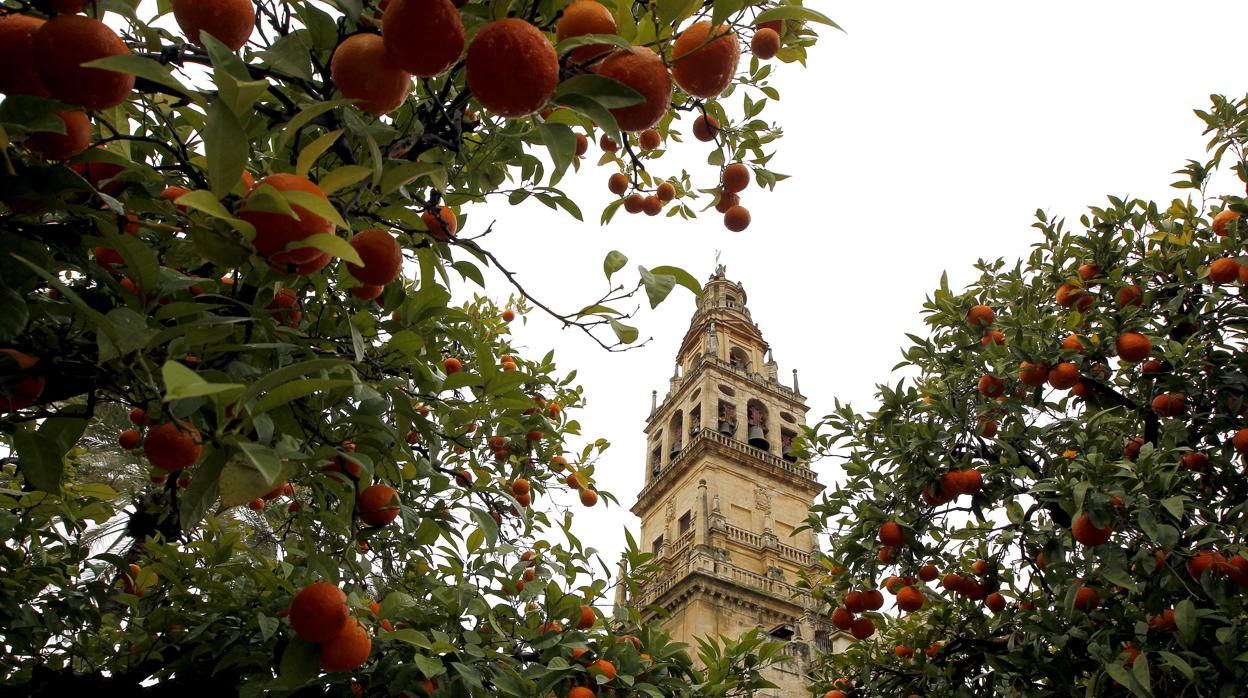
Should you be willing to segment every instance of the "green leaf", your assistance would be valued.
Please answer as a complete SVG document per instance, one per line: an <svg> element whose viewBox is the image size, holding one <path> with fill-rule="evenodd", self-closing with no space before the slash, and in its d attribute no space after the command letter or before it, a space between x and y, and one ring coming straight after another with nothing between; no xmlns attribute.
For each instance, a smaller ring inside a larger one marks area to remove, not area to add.
<svg viewBox="0 0 1248 698"><path fill-rule="evenodd" d="M288 248L312 247L361 267L363 262L358 252L348 241L332 233L320 233L290 244Z"/></svg>
<svg viewBox="0 0 1248 698"><path fill-rule="evenodd" d="M699 282L687 271L679 267L665 265L654 268L650 270L652 274L661 275L666 275L674 277L676 283L688 289L696 296L701 296L703 291Z"/></svg>
<svg viewBox="0 0 1248 698"><path fill-rule="evenodd" d="M281 192L282 197L291 205L303 207L315 215L327 220L342 228L349 228L339 213L327 199L310 192L291 190Z"/></svg>
<svg viewBox="0 0 1248 698"><path fill-rule="evenodd" d="M218 483L227 455L226 451L217 449L210 451L195 468L190 486L179 498L179 521L184 530L190 530L198 524L217 498L219 492Z"/></svg>
<svg viewBox="0 0 1248 698"><path fill-rule="evenodd" d="M255 405L251 411L253 415L263 413L288 403L292 401L321 391L354 386L359 384L355 381L348 379L337 379L320 378L316 379L307 379L286 383L266 393Z"/></svg>
<svg viewBox="0 0 1248 698"><path fill-rule="evenodd" d="M162 379L165 385L164 402L233 391L241 392L244 388L242 384L226 383L211 383L206 381L188 367L176 361L168 360L162 367Z"/></svg>
<svg viewBox="0 0 1248 698"><path fill-rule="evenodd" d="M1176 669L1181 673L1190 681L1194 680L1195 674L1193 669L1188 662L1171 652L1164 650L1160 650L1159 655L1163 660L1165 664Z"/></svg>
<svg viewBox="0 0 1248 698"><path fill-rule="evenodd" d="M202 106L204 98L197 93L189 89L174 77L168 68L149 58L131 53L121 55L115 55L83 63L82 67L93 68L129 74L146 79L166 87L191 99Z"/></svg>
<svg viewBox="0 0 1248 698"><path fill-rule="evenodd" d="M553 98L557 102L568 96L577 96L588 97L603 107L610 109L635 105L644 101L644 97L638 92L620 81L593 74L581 74L561 82Z"/></svg>
<svg viewBox="0 0 1248 698"><path fill-rule="evenodd" d="M240 179L249 155L249 142L238 117L222 99L216 99L209 105L206 125L203 132L204 147L207 160L207 172L213 195L223 196L229 192Z"/></svg>
<svg viewBox="0 0 1248 698"><path fill-rule="evenodd" d="M605 107L593 98L582 95L569 94L553 98L555 103L570 109L589 118L613 140L618 143L623 141L618 125L613 114Z"/></svg>
<svg viewBox="0 0 1248 698"><path fill-rule="evenodd" d="M359 165L347 165L335 169L321 178L318 183L320 189L328 195L355 184L372 174L372 168Z"/></svg>
<svg viewBox="0 0 1248 698"><path fill-rule="evenodd" d="M380 190L383 195L390 194L398 189L423 177L433 177L436 173L445 171L445 164L441 163L417 161L418 162L405 162L395 166L388 167L382 177L380 184Z"/></svg>
<svg viewBox="0 0 1248 698"><path fill-rule="evenodd" d="M623 268L628 260L627 256L616 250L609 251L604 260L603 265L605 276L609 280L613 274Z"/></svg>
<svg viewBox="0 0 1248 698"><path fill-rule="evenodd" d="M638 270L652 308L654 308L666 298L675 286L675 278L671 276L653 274L643 266L639 266Z"/></svg>
<svg viewBox="0 0 1248 698"><path fill-rule="evenodd" d="M637 328L624 324L611 318L609 321L611 328L621 343L626 344L630 344L636 341L640 333Z"/></svg>
<svg viewBox="0 0 1248 698"><path fill-rule="evenodd" d="M571 128L565 125L539 122L538 129L544 143L549 151L554 168L550 178L552 183L558 180L564 173L575 158L576 138Z"/></svg>
<svg viewBox="0 0 1248 698"><path fill-rule="evenodd" d="M237 454L226 462L218 480L222 508L230 508L245 504L273 490L293 472L293 466L281 462L272 450L252 442L239 442Z"/></svg>
<svg viewBox="0 0 1248 698"><path fill-rule="evenodd" d="M295 173L301 176L306 177L317 159L327 151L336 142L344 131L340 129L324 134L302 149L298 156Z"/></svg>
<svg viewBox="0 0 1248 698"><path fill-rule="evenodd" d="M296 635L292 635L289 639L281 658L279 672L283 683L291 689L303 685L319 674L320 654L320 645L309 642Z"/></svg>
<svg viewBox="0 0 1248 698"><path fill-rule="evenodd" d="M1176 495L1162 500L1161 504L1177 521L1182 521L1185 509L1184 502L1184 497L1180 495Z"/></svg>
<svg viewBox="0 0 1248 698"><path fill-rule="evenodd" d="M254 226L243 220L235 217L222 205L218 196L207 190L195 190L178 198L175 203L180 206L199 211L215 218L227 221L236 229L242 232L249 238L254 238L255 233Z"/></svg>
<svg viewBox="0 0 1248 698"><path fill-rule="evenodd" d="M115 308L107 313L105 320L113 330L112 334L96 334L100 361L110 361L116 358L130 354L145 347L154 333L147 327L146 317L128 308Z"/></svg>
<svg viewBox="0 0 1248 698"><path fill-rule="evenodd" d="M325 102L317 102L303 109L285 125L274 148L275 152L280 152L285 148L291 138L301 129L317 117L337 107L350 105L353 101L344 99L338 99Z"/></svg>
<svg viewBox="0 0 1248 698"><path fill-rule="evenodd" d="M460 260L451 265L466 278L470 279L480 286L484 288L485 284L483 276L480 270L477 266L465 260Z"/></svg>
<svg viewBox="0 0 1248 698"><path fill-rule="evenodd" d="M65 455L81 438L87 426L87 420L73 417L52 417L45 419L37 429L33 421L15 423L12 435L13 445L18 457L19 466L24 477L34 488L57 495L61 492Z"/></svg>
<svg viewBox="0 0 1248 698"><path fill-rule="evenodd" d="M844 31L841 27L825 15L812 9L799 6L783 6L767 10L759 14L754 21L755 26L774 20L798 20L823 24Z"/></svg>
<svg viewBox="0 0 1248 698"><path fill-rule="evenodd" d="M744 0L715 0L712 10L711 25L717 28L730 17L740 11L744 6Z"/></svg>
<svg viewBox="0 0 1248 698"><path fill-rule="evenodd" d="M1175 620L1180 641L1186 646L1191 644L1195 639L1198 625L1195 606L1190 599L1184 599L1175 605Z"/></svg>
<svg viewBox="0 0 1248 698"><path fill-rule="evenodd" d="M0 292L0 342L11 342L24 331L29 318L29 309L25 300L19 292L7 287L1 287Z"/></svg>
<svg viewBox="0 0 1248 698"><path fill-rule="evenodd" d="M628 41L618 34L586 34L565 39L557 43L556 50L559 55L563 55L578 47L592 45L608 45L624 49L628 49L632 46ZM606 48L604 52L611 50Z"/></svg>

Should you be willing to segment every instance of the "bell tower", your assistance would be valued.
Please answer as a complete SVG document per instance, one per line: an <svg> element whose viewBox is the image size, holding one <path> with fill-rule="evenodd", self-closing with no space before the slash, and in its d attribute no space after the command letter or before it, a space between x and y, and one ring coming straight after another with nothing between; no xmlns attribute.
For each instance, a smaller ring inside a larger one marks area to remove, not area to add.
<svg viewBox="0 0 1248 698"><path fill-rule="evenodd" d="M655 390L645 432L648 441L644 486L631 510L641 521L640 544L654 553L663 570L637 597L621 601L638 608L661 607L669 615L661 622L674 639L697 646L695 637L737 636L755 626L787 645L784 653L794 659L774 668L768 678L781 687L758 695L791 696L807 694L806 669L817 652L838 652L851 642L850 637L813 613L814 604L796 585L800 571L813 568L816 542L811 531L794 532L805 520L814 498L824 489L811 470L790 451L790 443L800 432L808 409L793 370L791 386L781 382L772 351L752 319L743 285L728 279L721 264L705 285L689 328L677 353L675 371L661 403Z"/></svg>

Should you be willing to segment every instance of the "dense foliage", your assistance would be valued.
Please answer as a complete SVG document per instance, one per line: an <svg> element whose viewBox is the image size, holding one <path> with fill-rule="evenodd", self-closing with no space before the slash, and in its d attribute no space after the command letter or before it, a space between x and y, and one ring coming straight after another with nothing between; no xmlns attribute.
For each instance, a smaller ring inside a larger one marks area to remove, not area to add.
<svg viewBox="0 0 1248 698"><path fill-rule="evenodd" d="M1247 179L1248 102L1214 97L1212 108L1199 114L1210 137L1210 160L1189 162L1174 185L1186 195L1164 204L1115 197L1080 218L1077 230L1038 211L1037 239L1029 256L1013 264L980 261L978 280L961 293L942 285L924 306L929 336L912 336L903 364L912 376L880 390L878 411L863 415L843 406L827 417L812 442L821 453L843 453L847 481L816 506L811 525L833 536L834 547L815 590L838 623L871 618L874 638L826 661L815 688L834 691L837 678L872 695L1241 695L1248 675L1245 665L1248 575L1245 395L1248 268L1241 266L1247 235L1241 184L1226 192L1225 183ZM896 613L865 612L859 592L877 589L895 594Z"/></svg>
<svg viewBox="0 0 1248 698"><path fill-rule="evenodd" d="M611 350L625 348L639 336L621 308L641 292L654 307L678 285L698 292L698 282L677 267L640 267L635 282L620 282L627 258L613 251L603 263L610 291L565 314L520 289L476 291L489 267L514 280L482 240L490 231L483 204L545 205L581 219L581 208L558 188L597 141L619 198L606 208L686 216L718 202L730 229L749 225L739 194L751 183L770 188L782 177L766 169L780 128L760 118L776 94L765 58L800 64L825 17L790 0L613 2L430 0L219 0L122 1L2 0L0 18L0 440L9 452L0 479L0 678L8 694L57 696L92 691L141 693L442 695L734 695L759 685L759 637L703 648L701 665L631 608L604 615L608 571L578 537L571 510L550 500L560 488L593 507L604 440L565 454L565 439L583 440L571 412L583 399L574 375L512 344L507 327L531 310L549 313ZM706 171L660 177L658 157L675 146L706 153Z"/></svg>

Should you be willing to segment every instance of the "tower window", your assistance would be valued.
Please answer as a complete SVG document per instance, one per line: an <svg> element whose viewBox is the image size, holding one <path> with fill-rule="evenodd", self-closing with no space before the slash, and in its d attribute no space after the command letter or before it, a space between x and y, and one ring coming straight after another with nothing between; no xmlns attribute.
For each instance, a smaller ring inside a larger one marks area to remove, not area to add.
<svg viewBox="0 0 1248 698"><path fill-rule="evenodd" d="M678 521L678 529L681 534L683 534L692 528L692 520L691 511L686 511L680 518Z"/></svg>
<svg viewBox="0 0 1248 698"><path fill-rule="evenodd" d="M652 550L653 554L657 556L661 553L664 543L663 536L660 535L659 537L655 539L652 545Z"/></svg>
<svg viewBox="0 0 1248 698"><path fill-rule="evenodd" d="M745 351L739 347L734 347L730 350L729 357L729 363L735 368L748 371L750 367L750 361Z"/></svg>

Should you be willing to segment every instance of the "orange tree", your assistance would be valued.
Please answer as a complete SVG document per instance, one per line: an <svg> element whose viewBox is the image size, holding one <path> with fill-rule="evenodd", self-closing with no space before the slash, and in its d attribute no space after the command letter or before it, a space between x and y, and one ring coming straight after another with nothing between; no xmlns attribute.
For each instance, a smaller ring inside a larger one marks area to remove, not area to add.
<svg viewBox="0 0 1248 698"><path fill-rule="evenodd" d="M1033 251L1017 263L979 261L980 278L960 293L943 284L923 306L929 333L903 351L910 378L879 389L877 411L863 415L840 405L810 437L814 451L844 457L845 482L813 509L810 524L834 540L823 577L810 583L838 625L865 639L840 657L827 658L814 684L819 693L856 687L871 695L1239 695L1245 683L1244 594L1248 573L1244 533L1248 494L1243 475L1248 443L1244 285L1248 270L1239 264L1246 243L1242 188L1213 197L1210 182L1245 178L1248 103L1216 97L1211 110L1199 113L1211 137L1209 162L1190 161L1174 185L1188 195L1165 204L1115 197L1081 217L1076 231L1038 211ZM876 613L892 594L896 612Z"/></svg>
<svg viewBox="0 0 1248 698"><path fill-rule="evenodd" d="M757 638L704 655L713 672L698 673L684 649L628 609L604 618L605 576L549 494L566 487L588 508L600 500L593 478L605 441L565 454L582 389L547 356L527 356L509 340L508 323L536 308L614 351L634 344L639 333L619 307L641 293L655 306L679 284L697 292L698 282L677 267L639 268L635 282L619 283L627 258L615 251L605 258L608 293L565 313L529 295L486 246L485 202L548 206L581 220L581 208L559 188L597 140L618 199L606 208L690 217L716 203L734 231L749 225L740 192L782 179L766 167L780 130L761 116L778 94L767 81L774 59L800 64L826 18L794 1L575 2L184 0L143 4L114 0L3 0L0 5L0 437L7 451L0 480L0 678L10 695L59 695L92 691L146 693L587 696L601 691L662 695L730 695L758 684ZM707 157L705 172L662 175L658 156L677 146ZM512 283L503 302L470 292L490 267Z"/></svg>

